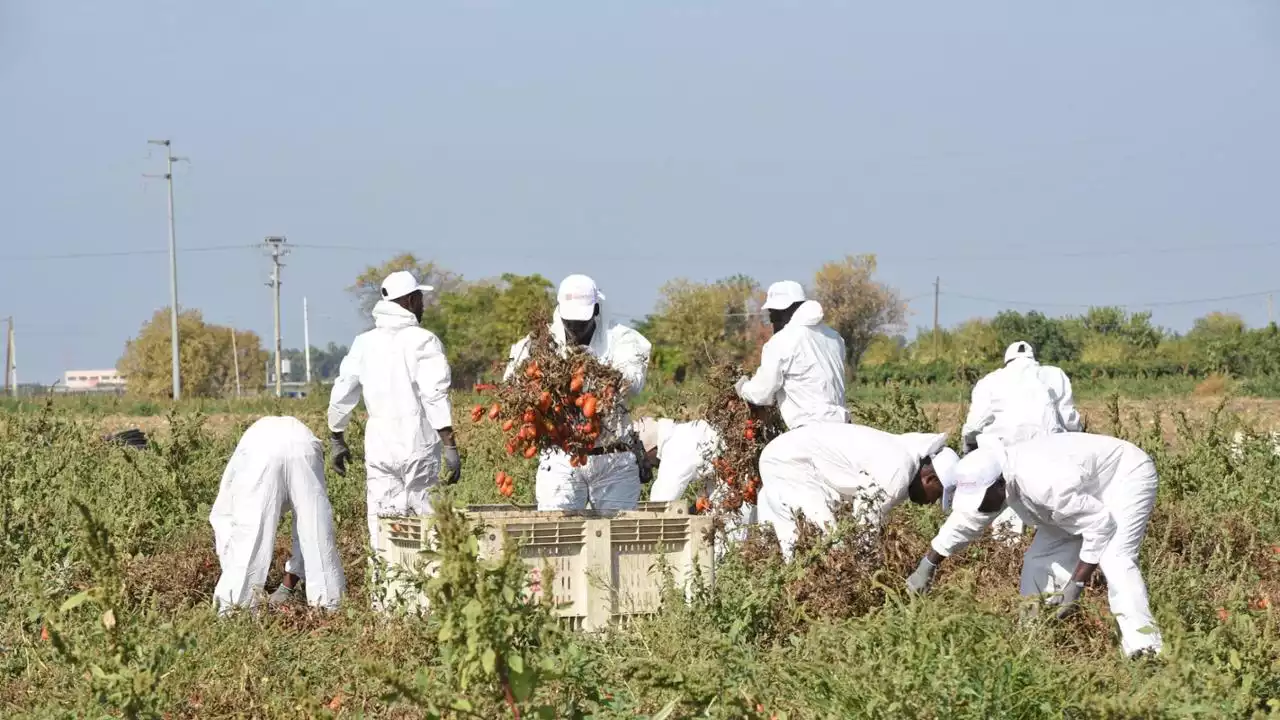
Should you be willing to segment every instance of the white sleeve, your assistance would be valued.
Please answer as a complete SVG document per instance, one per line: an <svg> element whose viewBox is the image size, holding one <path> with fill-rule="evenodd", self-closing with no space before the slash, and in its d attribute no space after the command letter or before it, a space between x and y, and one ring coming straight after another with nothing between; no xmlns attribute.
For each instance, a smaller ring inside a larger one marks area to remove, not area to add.
<svg viewBox="0 0 1280 720"><path fill-rule="evenodd" d="M409 367L413 368L413 380L426 418L433 428L437 430L452 426L449 392L451 384L451 373L442 343L436 336L427 332L422 332L404 349L408 356Z"/></svg>
<svg viewBox="0 0 1280 720"><path fill-rule="evenodd" d="M1056 368L1055 374L1057 381L1054 386L1056 405L1059 416L1066 430L1070 432L1081 432L1081 418L1074 404L1072 386L1066 373Z"/></svg>
<svg viewBox="0 0 1280 720"><path fill-rule="evenodd" d="M1084 493L1072 490L1060 495L1056 500L1051 516L1052 520L1057 527L1066 533L1081 536L1082 542L1079 558L1082 563L1097 564L1116 531L1116 524L1111 515L1098 499Z"/></svg>
<svg viewBox="0 0 1280 720"><path fill-rule="evenodd" d="M503 378L503 382L507 381L511 378L515 371L516 367L528 357L529 352L528 348L531 341L531 337L527 336L511 346L508 362L504 371Z"/></svg>
<svg viewBox="0 0 1280 720"><path fill-rule="evenodd" d="M785 353L776 336L763 345L760 365L754 376L740 388L739 394L742 399L756 406L769 406L774 404L778 392L782 386L784 375L790 360L789 353Z"/></svg>
<svg viewBox="0 0 1280 720"><path fill-rule="evenodd" d="M361 345L358 336L339 366L339 375L332 387L328 412L328 427L333 432L344 432L350 420L351 415L361 396L361 380L358 373L362 365L360 357Z"/></svg>
<svg viewBox="0 0 1280 720"><path fill-rule="evenodd" d="M700 454L698 433L677 429L676 434L663 447L664 456L659 463L658 470L650 491L650 501L667 502L678 500L684 493L690 483L698 476L705 459Z"/></svg>
<svg viewBox="0 0 1280 720"><path fill-rule="evenodd" d="M944 557L948 557L965 549L970 543L979 538L999 515L1000 511L988 513L952 511L931 542L931 548Z"/></svg>
<svg viewBox="0 0 1280 720"><path fill-rule="evenodd" d="M991 402L989 384L984 377L974 387L971 397L971 403L966 420L962 429L962 438L966 443L978 435L995 420Z"/></svg>
<svg viewBox="0 0 1280 720"><path fill-rule="evenodd" d="M622 374L629 394L633 396L642 392L645 385L651 350L651 343L638 332L629 328L624 328L617 335L616 344L610 351L610 364Z"/></svg>

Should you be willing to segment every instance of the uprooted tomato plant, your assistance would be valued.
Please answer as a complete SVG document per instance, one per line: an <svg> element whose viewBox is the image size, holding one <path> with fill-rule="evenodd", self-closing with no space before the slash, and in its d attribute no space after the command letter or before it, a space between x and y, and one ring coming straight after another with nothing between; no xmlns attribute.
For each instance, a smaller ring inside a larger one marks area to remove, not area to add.
<svg viewBox="0 0 1280 720"><path fill-rule="evenodd" d="M478 405L472 409L472 421L479 423L486 419L500 423L506 439L505 448L508 455L533 459L544 450L559 450L569 455L571 466L585 465L590 451L598 445L623 442L628 435L625 396L628 388L621 373L578 346L559 347L545 323L537 323L530 334L527 350L510 375L496 390L494 402L490 406ZM509 498L514 492L512 476L500 470L494 478L500 493Z"/></svg>
<svg viewBox="0 0 1280 720"><path fill-rule="evenodd" d="M787 430L776 407L753 406L739 397L734 386L736 379L742 375L742 367L735 365L721 365L713 368L708 379L713 391L705 412L706 421L719 433L720 441L717 454L712 461L712 488L709 497L698 499L698 510L737 512L744 503L755 504L761 485L758 468L760 455L767 444Z"/></svg>

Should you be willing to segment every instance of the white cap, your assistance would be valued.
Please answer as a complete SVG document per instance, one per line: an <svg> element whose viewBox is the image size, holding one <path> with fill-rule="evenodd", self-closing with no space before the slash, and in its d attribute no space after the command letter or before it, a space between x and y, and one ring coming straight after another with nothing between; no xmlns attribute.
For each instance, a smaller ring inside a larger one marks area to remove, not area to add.
<svg viewBox="0 0 1280 720"><path fill-rule="evenodd" d="M944 448L931 458L932 466L944 488L944 504L946 500L945 488L954 487L956 481L957 469L961 459L952 448Z"/></svg>
<svg viewBox="0 0 1280 720"><path fill-rule="evenodd" d="M768 289L766 301L763 305L764 310L783 310L798 302L802 302L806 300L804 289L797 281L780 281L772 284Z"/></svg>
<svg viewBox="0 0 1280 720"><path fill-rule="evenodd" d="M1034 351L1032 346L1028 343L1024 341L1017 341L1010 345L1006 350L1004 357L1004 361L1006 364L1014 359L1021 358L1025 358L1034 360Z"/></svg>
<svg viewBox="0 0 1280 720"><path fill-rule="evenodd" d="M585 321L591 319L595 314L595 305L606 297L599 291L594 280L585 275L575 274L564 278L559 287L557 297L559 315L562 320L577 321Z"/></svg>
<svg viewBox="0 0 1280 720"><path fill-rule="evenodd" d="M963 512L977 512L985 497L987 489L999 479L1002 473L999 451L979 448L967 454L954 469L949 482L939 474L944 485L943 510L952 509Z"/></svg>
<svg viewBox="0 0 1280 720"><path fill-rule="evenodd" d="M657 448L659 441L659 428L657 420L651 417L644 417L634 421L633 428L645 451L648 452Z"/></svg>
<svg viewBox="0 0 1280 720"><path fill-rule="evenodd" d="M432 291L434 287L427 285L420 285L412 273L405 271L396 271L387 276L381 284L381 297L386 300L395 300L417 291L428 292Z"/></svg>

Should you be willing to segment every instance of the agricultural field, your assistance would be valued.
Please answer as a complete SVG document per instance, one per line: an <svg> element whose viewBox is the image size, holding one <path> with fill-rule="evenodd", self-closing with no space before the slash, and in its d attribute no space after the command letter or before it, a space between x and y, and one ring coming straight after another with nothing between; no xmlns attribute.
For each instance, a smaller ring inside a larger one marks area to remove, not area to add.
<svg viewBox="0 0 1280 720"><path fill-rule="evenodd" d="M441 530L442 580L431 587L432 598L454 598L449 607L425 618L384 616L369 609L362 467L327 478L351 595L337 614L292 609L218 619L210 600L219 573L207 517L225 464L242 429L262 414L295 414L323 438L324 400L154 404L120 400L66 400L0 405L0 702L2 717L318 717L867 718L1262 717L1280 710L1280 526L1280 459L1261 433L1280 424L1280 401L1188 393L1122 398L1086 393L1081 402L1091 429L1132 439L1153 455L1161 474L1160 500L1143 549L1143 568L1167 647L1163 657L1132 662L1122 659L1102 587L1088 590L1084 612L1064 623L1024 615L1017 589L1020 549L984 540L945 565L930 596L910 599L902 584L944 516L937 508L900 507L869 549L850 540L860 529L849 519L829 538L804 539L794 564L784 565L762 537L731 548L709 584L670 594L662 612L592 636L561 631L544 606L522 602L524 573L517 559L478 563L456 518L445 512ZM515 476L515 502L532 502L534 461L508 457L496 423L472 423L466 410L484 398L463 392L454 398L464 477L443 499L456 504L500 502L493 478L499 469ZM852 400L859 420L892 431L956 428L964 410L957 396L862 392ZM704 400L695 387L646 394L644 410L685 417ZM141 426L152 438L142 452L102 442L103 432ZM281 524L278 558L287 551L287 524ZM358 419L350 433L353 449L362 441ZM1228 441L1237 429L1246 433L1237 450Z"/></svg>

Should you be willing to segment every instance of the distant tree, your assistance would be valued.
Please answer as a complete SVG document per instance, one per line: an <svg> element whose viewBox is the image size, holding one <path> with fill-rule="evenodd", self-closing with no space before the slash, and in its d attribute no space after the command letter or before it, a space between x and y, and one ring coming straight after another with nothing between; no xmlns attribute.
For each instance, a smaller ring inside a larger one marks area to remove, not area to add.
<svg viewBox="0 0 1280 720"><path fill-rule="evenodd" d="M337 377L340 363L350 349L344 345L340 346L330 341L327 347L323 349L312 346L311 351L312 381L331 381ZM282 355L283 359L288 360L290 365L290 370L284 374L286 380L293 382L300 382L305 380L306 357L302 349L284 349Z"/></svg>
<svg viewBox="0 0 1280 720"><path fill-rule="evenodd" d="M233 330L228 327L205 323L199 310L184 310L179 315L179 356L183 397L223 397L234 393L236 384L235 367L238 356L241 386L247 391L255 391L263 385L266 356L259 337L254 332ZM129 392L143 397L158 398L171 397L171 351L169 313L167 308L156 312L135 337L127 342L124 353L116 367L127 379ZM233 331L236 339L234 356L231 339Z"/></svg>
<svg viewBox="0 0 1280 720"><path fill-rule="evenodd" d="M422 324L440 337L450 361L452 375L456 386L467 386L484 377L493 378L506 359L510 346L530 330L532 322L550 322L554 307L551 282L537 274L526 276L505 273L499 280L456 284L452 290L440 294L438 302L427 309Z"/></svg>
<svg viewBox="0 0 1280 720"><path fill-rule="evenodd" d="M432 261L421 261L414 254L405 253L397 256L377 266L367 266L357 277L354 283L348 289L357 299L362 317L368 318L374 306L380 299L380 289L382 281L390 274L396 271L407 270L413 273L420 283L431 286L435 289L426 296L426 303L428 307L436 303L439 297L459 287L462 282L461 277L444 269Z"/></svg>
<svg viewBox="0 0 1280 720"><path fill-rule="evenodd" d="M875 255L847 256L841 261L828 262L819 269L814 277L813 296L823 307L826 323L844 337L846 348L846 366L850 372L856 367L861 356L875 336L884 332L885 328L900 325L905 322L906 305L896 290L874 279L876 268Z"/></svg>
<svg viewBox="0 0 1280 720"><path fill-rule="evenodd" d="M1060 319L1050 318L1037 311L1031 311L1025 314L1014 311L1001 311L990 323L996 331L998 340L997 346L1002 354L1005 347L1017 341L1026 341L1033 346L1036 357L1043 362L1058 363L1077 360L1080 355L1080 342L1071 336L1064 321Z"/></svg>
<svg viewBox="0 0 1280 720"><path fill-rule="evenodd" d="M759 310L763 295L758 284L750 278L738 275L712 283L702 283L681 279L666 283L660 290L660 298L654 313L643 322L639 329L655 345L654 359L660 368L673 373L682 368L687 372L698 373L720 362L747 363L751 354L757 354L758 342L767 336Z"/></svg>

